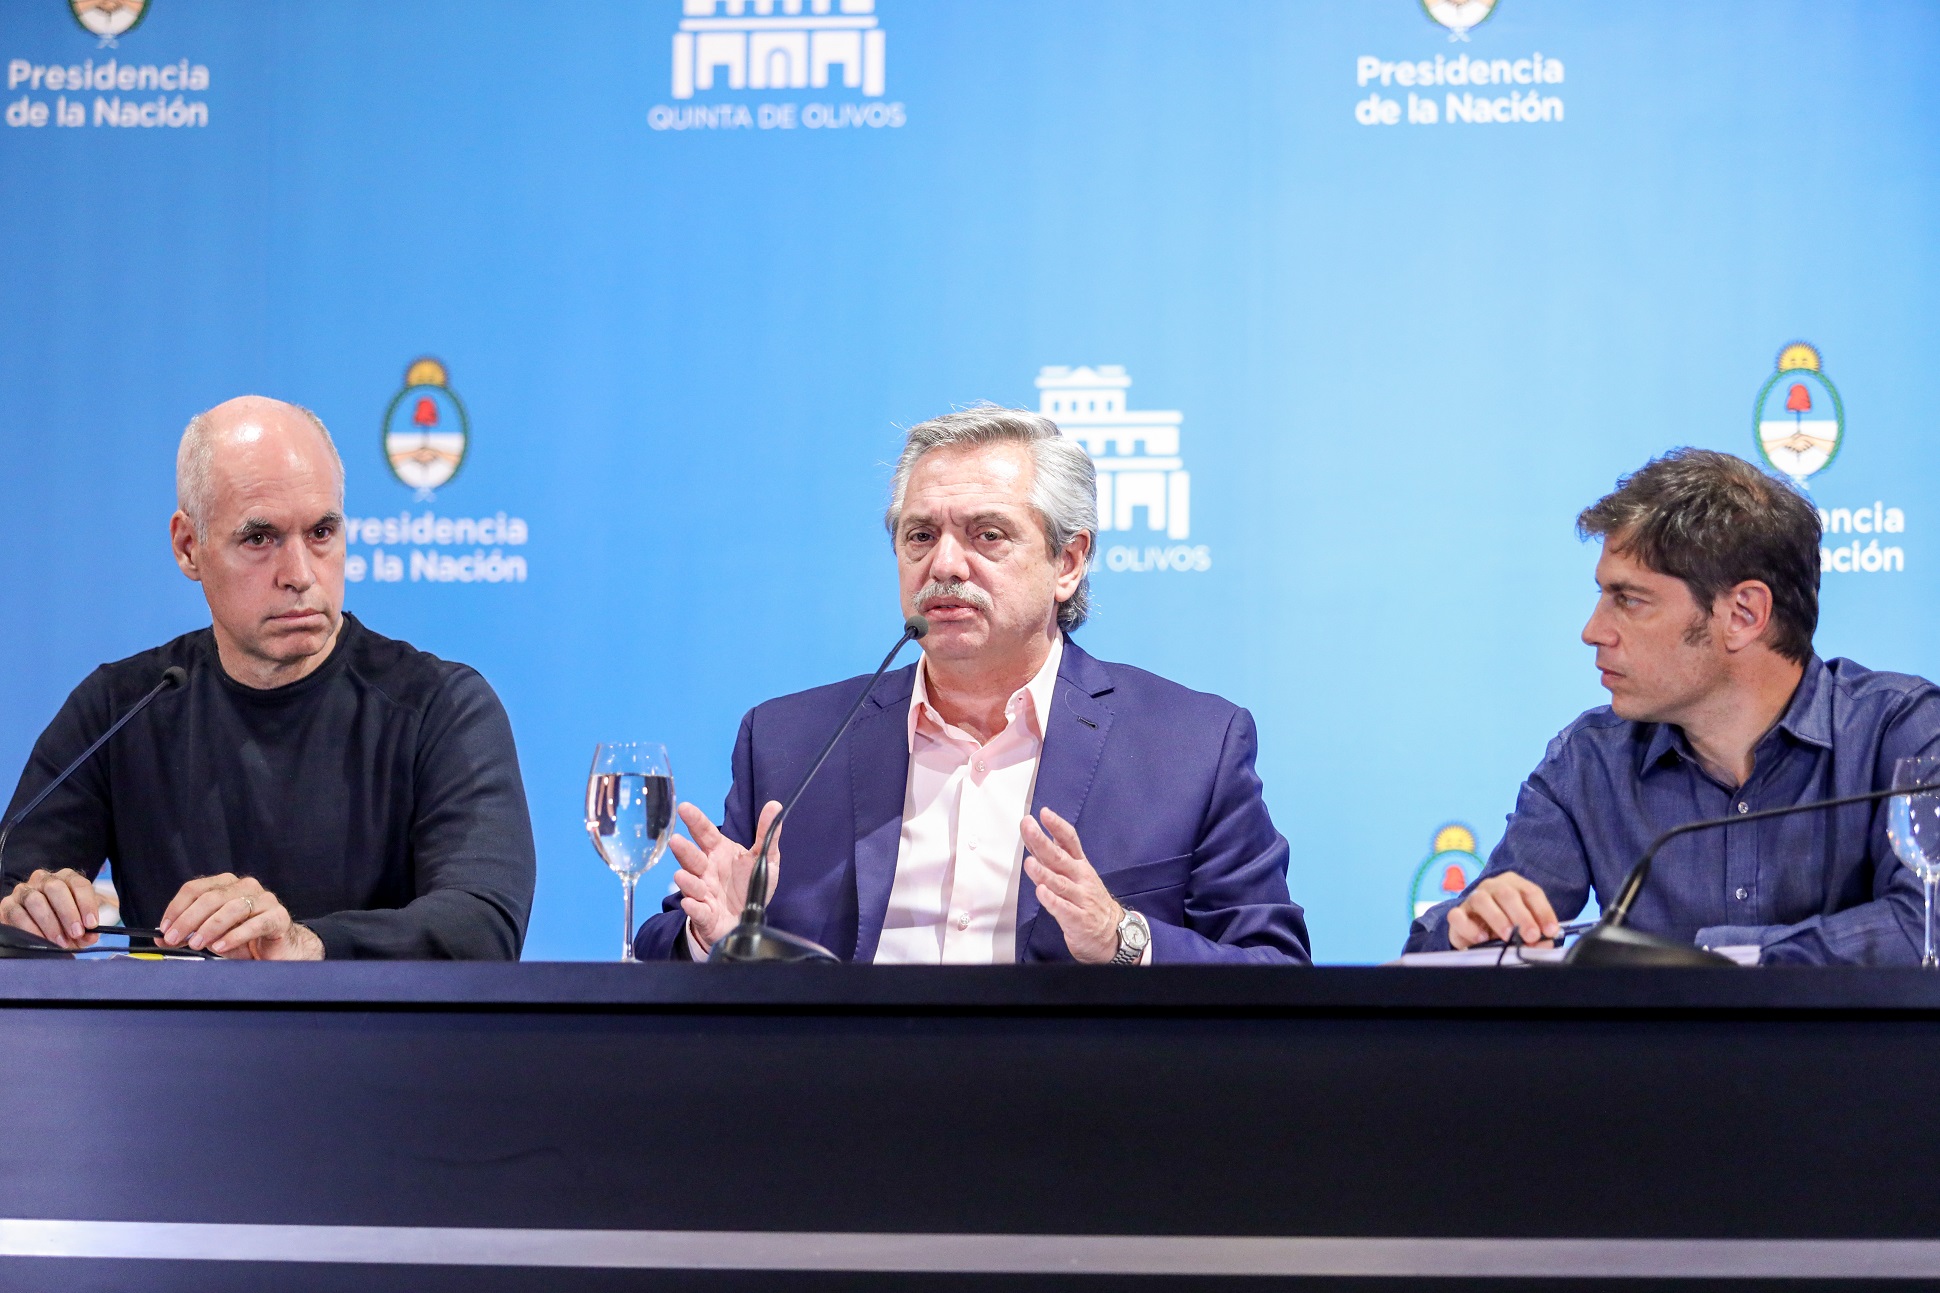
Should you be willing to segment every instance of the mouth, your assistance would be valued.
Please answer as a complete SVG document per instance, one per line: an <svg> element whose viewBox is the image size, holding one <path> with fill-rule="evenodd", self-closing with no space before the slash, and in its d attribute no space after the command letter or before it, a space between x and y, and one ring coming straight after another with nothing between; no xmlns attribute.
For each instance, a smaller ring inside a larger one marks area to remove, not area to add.
<svg viewBox="0 0 1940 1293"><path fill-rule="evenodd" d="M321 610L297 610L270 616L268 623L286 626L297 626L313 621L322 621L327 618Z"/></svg>
<svg viewBox="0 0 1940 1293"><path fill-rule="evenodd" d="M970 618L977 613L977 608L964 601L947 598L940 598L924 602L919 608L926 617L947 622Z"/></svg>

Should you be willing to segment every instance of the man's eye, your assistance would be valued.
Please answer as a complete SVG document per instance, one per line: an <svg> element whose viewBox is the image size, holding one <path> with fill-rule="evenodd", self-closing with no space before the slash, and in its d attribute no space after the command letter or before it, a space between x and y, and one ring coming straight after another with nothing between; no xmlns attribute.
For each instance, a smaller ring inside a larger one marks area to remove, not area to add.
<svg viewBox="0 0 1940 1293"><path fill-rule="evenodd" d="M335 532L334 527L326 526L319 526L313 533L313 537L320 541L328 540Z"/></svg>
<svg viewBox="0 0 1940 1293"><path fill-rule="evenodd" d="M243 541L246 546L253 546L260 547L265 545L269 541L268 536L260 533L256 533L248 536Z"/></svg>
<svg viewBox="0 0 1940 1293"><path fill-rule="evenodd" d="M1000 541L1005 537L1001 532L993 530L985 530L980 537L984 542L996 542Z"/></svg>
<svg viewBox="0 0 1940 1293"><path fill-rule="evenodd" d="M931 532L924 530L913 530L906 537L906 541L915 544L930 542L933 537Z"/></svg>

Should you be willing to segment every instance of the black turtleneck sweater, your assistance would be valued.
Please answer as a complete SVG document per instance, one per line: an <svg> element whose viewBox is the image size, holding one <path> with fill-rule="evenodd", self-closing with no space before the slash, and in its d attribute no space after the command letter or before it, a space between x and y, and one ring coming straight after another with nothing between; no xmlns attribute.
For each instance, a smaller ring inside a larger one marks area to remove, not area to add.
<svg viewBox="0 0 1940 1293"><path fill-rule="evenodd" d="M38 868L72 867L92 875L110 861L126 924L153 927L184 882L223 871L256 878L323 941L327 958L516 959L522 943L535 883L535 851L510 723L495 693L477 672L376 634L347 614L331 656L308 678L265 691L238 684L222 670L210 628L95 670L74 692L36 743L8 811L10 816L176 664L188 672L185 687L164 692L11 833L3 863L8 885Z"/></svg>

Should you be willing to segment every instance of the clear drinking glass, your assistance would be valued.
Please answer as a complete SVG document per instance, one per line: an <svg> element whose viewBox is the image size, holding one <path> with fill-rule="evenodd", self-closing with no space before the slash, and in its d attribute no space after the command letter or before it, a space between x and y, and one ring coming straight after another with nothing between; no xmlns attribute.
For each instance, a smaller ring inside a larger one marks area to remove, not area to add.
<svg viewBox="0 0 1940 1293"><path fill-rule="evenodd" d="M637 879L660 859L671 836L674 818L675 793L669 758L663 745L647 742L598 744L587 784L586 826L597 853L622 880L624 900L623 961L633 961L634 897Z"/></svg>
<svg viewBox="0 0 1940 1293"><path fill-rule="evenodd" d="M1925 897L1925 934L1922 967L1940 966L1940 956L1936 955L1934 914L1936 882L1940 882L1940 791L1908 796L1895 796L1889 800L1888 832L1896 856L1922 881ZM1940 756L1918 756L1897 759L1893 776L1893 788L1940 783Z"/></svg>

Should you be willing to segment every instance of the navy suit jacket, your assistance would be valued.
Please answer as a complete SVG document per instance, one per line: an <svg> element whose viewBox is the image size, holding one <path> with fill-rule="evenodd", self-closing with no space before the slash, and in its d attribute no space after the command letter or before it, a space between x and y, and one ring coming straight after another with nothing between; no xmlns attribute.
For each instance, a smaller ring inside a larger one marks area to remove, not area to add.
<svg viewBox="0 0 1940 1293"><path fill-rule="evenodd" d="M1047 806L1075 825L1089 860L1120 904L1145 914L1153 934L1152 962L1308 963L1305 917L1286 889L1289 846L1271 822L1255 767L1257 737L1248 712L1217 696L1198 693L1136 668L1097 661L1066 638L1033 792L1033 813ZM783 859L768 916L775 926L814 940L847 961L870 962L876 954L896 868L908 769L907 724L916 664L885 675L788 819L781 838ZM765 702L743 717L721 829L732 839L751 847L760 804L786 798L867 680L866 676ZM1071 960L1061 929L1040 907L1027 876L1019 887L1016 944L1017 961ZM685 920L675 894L637 933L636 954L642 959L671 957Z"/></svg>

